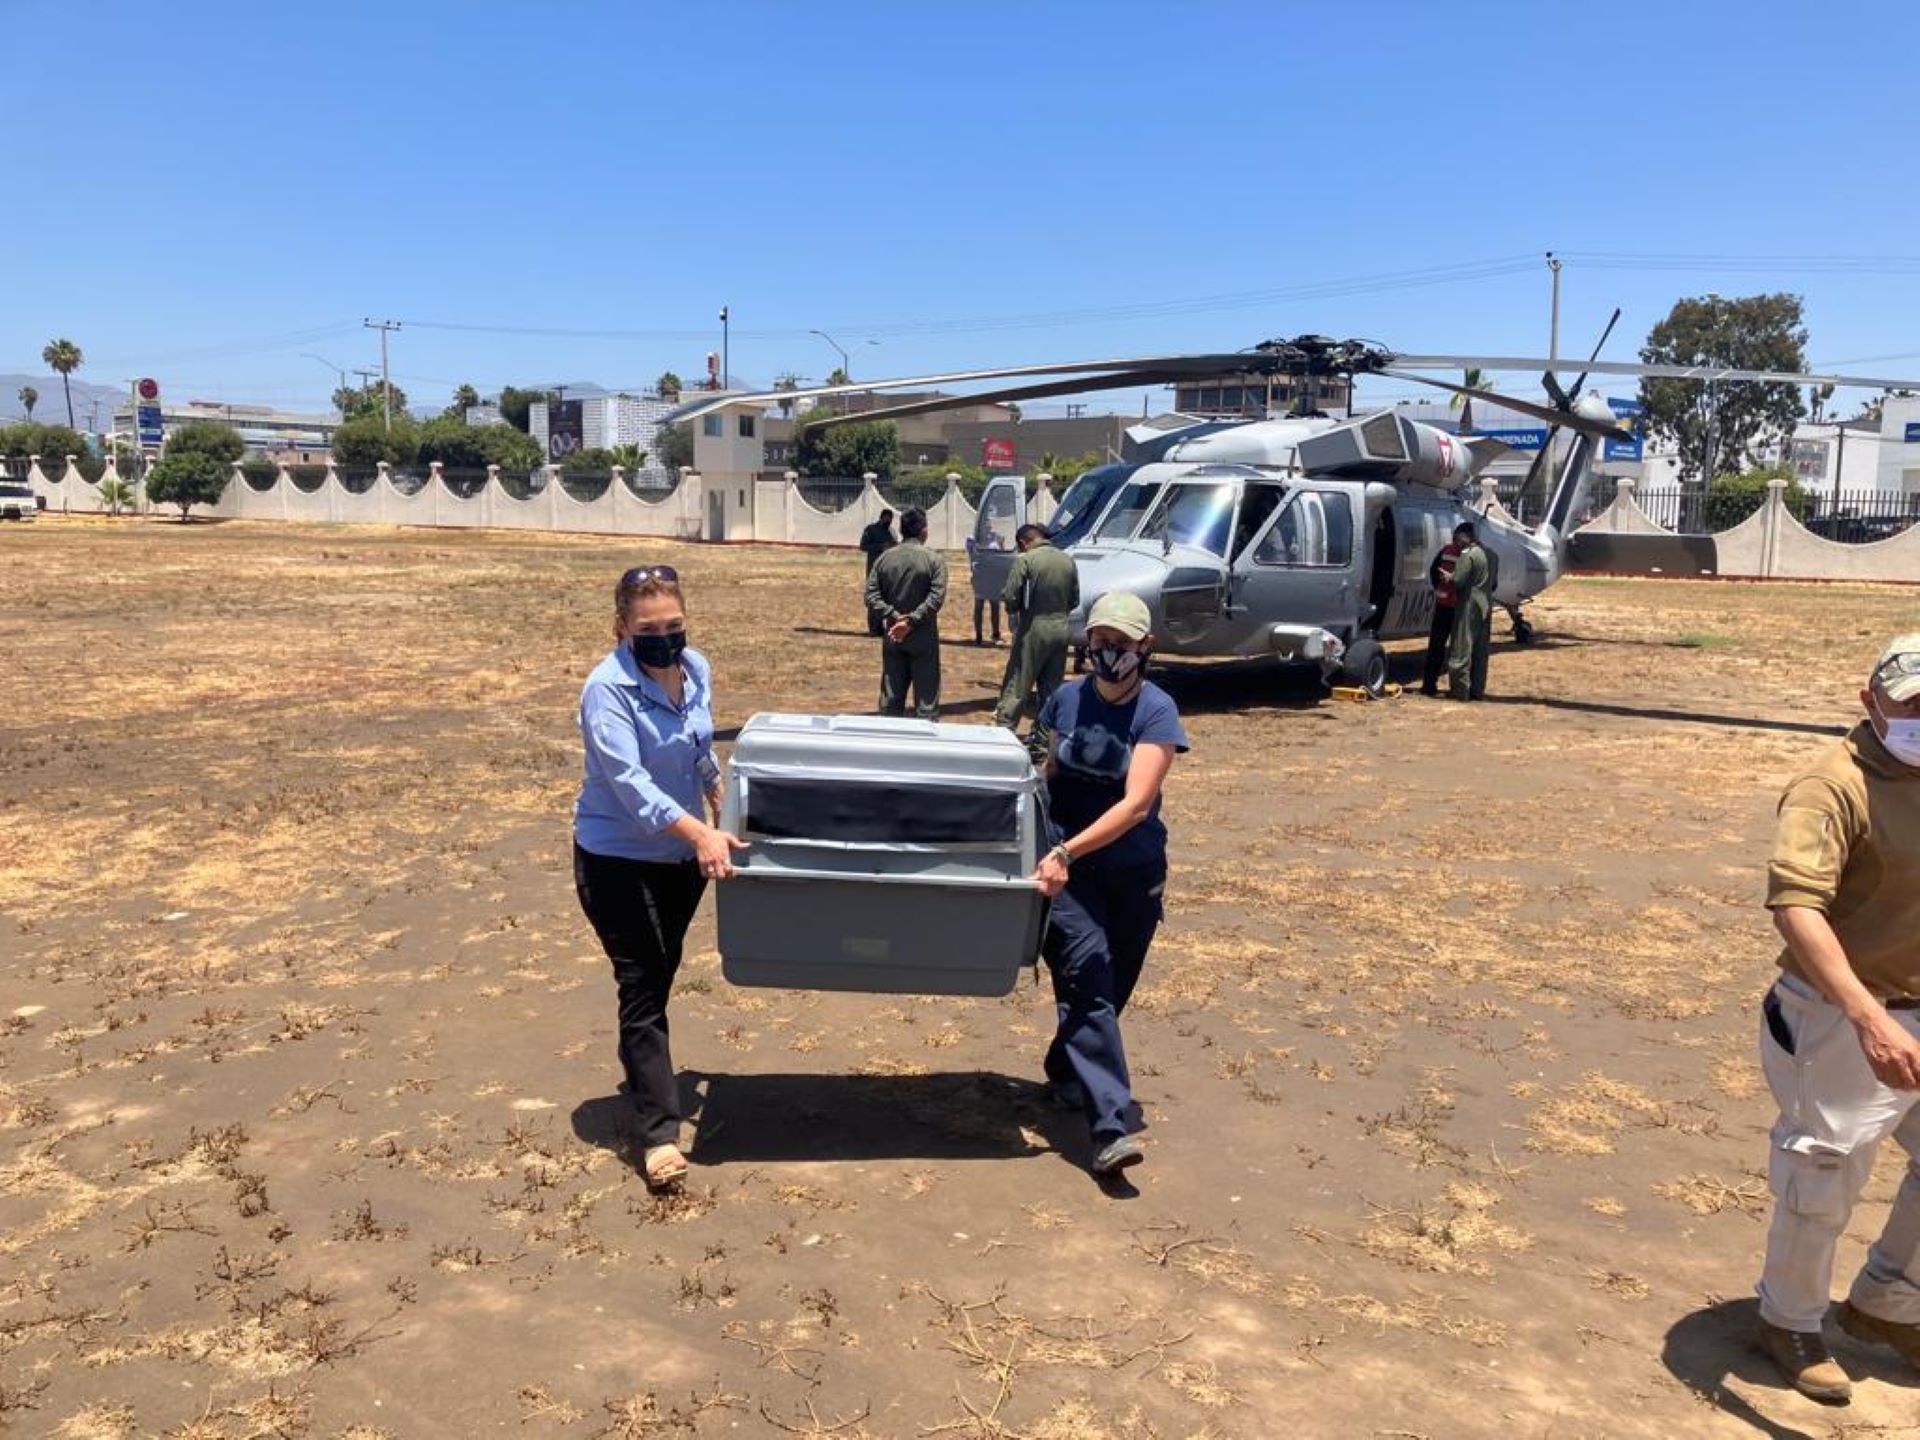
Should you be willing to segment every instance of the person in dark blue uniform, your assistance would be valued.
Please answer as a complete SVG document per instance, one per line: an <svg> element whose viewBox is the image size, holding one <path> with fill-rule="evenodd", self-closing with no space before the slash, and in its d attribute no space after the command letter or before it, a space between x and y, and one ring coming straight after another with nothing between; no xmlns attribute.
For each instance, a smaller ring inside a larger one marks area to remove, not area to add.
<svg viewBox="0 0 1920 1440"><path fill-rule="evenodd" d="M1053 844L1033 878L1054 901L1042 952L1053 978L1059 1025L1044 1065L1054 1097L1087 1116L1094 1147L1093 1172L1105 1177L1145 1158L1130 1132L1134 1109L1119 1023L1162 917L1167 868L1167 831L1159 816L1161 788L1176 755L1190 748L1172 697L1143 677L1152 642L1150 612L1138 597L1113 592L1098 599L1089 613L1087 639L1095 674L1060 687L1043 707L1037 724L1052 737L1045 773Z"/></svg>
<svg viewBox="0 0 1920 1440"><path fill-rule="evenodd" d="M578 900L612 964L618 995L618 1052L644 1144L642 1171L650 1187L674 1186L685 1177L678 1089L668 1043L667 1001L682 955L684 938L708 882L733 875L732 854L745 843L718 828L720 773L713 755L712 675L707 658L687 646L685 602L677 573L669 566L628 570L615 589L614 650L588 675L578 718L585 750L584 776L574 813L574 871Z"/></svg>

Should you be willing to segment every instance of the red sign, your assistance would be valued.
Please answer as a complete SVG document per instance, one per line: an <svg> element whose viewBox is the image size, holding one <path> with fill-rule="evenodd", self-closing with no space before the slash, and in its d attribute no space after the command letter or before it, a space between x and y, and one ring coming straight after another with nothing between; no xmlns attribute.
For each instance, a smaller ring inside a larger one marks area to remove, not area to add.
<svg viewBox="0 0 1920 1440"><path fill-rule="evenodd" d="M160 394L160 388L157 381L151 378L143 378L136 383L136 390L140 400L149 403L156 401Z"/></svg>
<svg viewBox="0 0 1920 1440"><path fill-rule="evenodd" d="M985 439L983 443L983 467L988 470L1012 471L1017 466L1015 442L1010 439Z"/></svg>

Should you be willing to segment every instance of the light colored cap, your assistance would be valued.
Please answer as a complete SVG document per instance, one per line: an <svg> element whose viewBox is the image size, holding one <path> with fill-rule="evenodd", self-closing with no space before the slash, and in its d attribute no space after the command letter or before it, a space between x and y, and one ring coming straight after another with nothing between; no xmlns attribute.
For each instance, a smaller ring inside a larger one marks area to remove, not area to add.
<svg viewBox="0 0 1920 1440"><path fill-rule="evenodd" d="M1089 630L1096 628L1111 628L1134 640L1143 639L1150 633L1152 626L1150 611L1144 601L1130 593L1114 591L1104 594L1094 603L1089 613L1087 624Z"/></svg>
<svg viewBox="0 0 1920 1440"><path fill-rule="evenodd" d="M1890 699L1903 703L1920 695L1920 631L1896 637L1885 649L1875 667L1872 678Z"/></svg>

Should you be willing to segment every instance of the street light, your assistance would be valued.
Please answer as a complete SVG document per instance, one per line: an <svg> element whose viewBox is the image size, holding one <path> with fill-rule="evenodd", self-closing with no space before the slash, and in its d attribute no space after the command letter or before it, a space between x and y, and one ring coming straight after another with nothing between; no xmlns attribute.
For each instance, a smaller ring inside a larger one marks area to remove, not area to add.
<svg viewBox="0 0 1920 1440"><path fill-rule="evenodd" d="M847 350L825 331L818 329L810 329L809 333L821 337L840 354L842 361L841 372L849 383L851 382L850 361ZM864 341L867 345L877 346L880 342L869 338Z"/></svg>
<svg viewBox="0 0 1920 1440"><path fill-rule="evenodd" d="M326 368L336 373L339 389L343 390L347 389L345 377L347 373L344 368L339 367L326 359L310 352L301 352L300 358L310 358L315 360Z"/></svg>

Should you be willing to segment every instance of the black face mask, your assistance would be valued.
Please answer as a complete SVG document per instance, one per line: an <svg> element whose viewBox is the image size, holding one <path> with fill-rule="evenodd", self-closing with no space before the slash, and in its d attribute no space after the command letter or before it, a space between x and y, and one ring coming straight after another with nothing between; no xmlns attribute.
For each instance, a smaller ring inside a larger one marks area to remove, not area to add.
<svg viewBox="0 0 1920 1440"><path fill-rule="evenodd" d="M629 637L628 645L635 661L642 666L658 669L666 668L676 663L687 645L687 633L682 630L660 634L642 634Z"/></svg>

